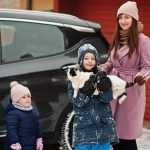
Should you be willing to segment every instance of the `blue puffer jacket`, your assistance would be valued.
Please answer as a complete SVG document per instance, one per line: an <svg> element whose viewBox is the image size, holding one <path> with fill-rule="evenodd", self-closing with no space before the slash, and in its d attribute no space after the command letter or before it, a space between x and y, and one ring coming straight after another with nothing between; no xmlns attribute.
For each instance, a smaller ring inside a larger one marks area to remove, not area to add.
<svg viewBox="0 0 150 150"><path fill-rule="evenodd" d="M41 137L41 133L40 131L39 124L38 120L37 115L34 109L30 110L31 111L26 111L20 110L16 108L12 105L11 100L7 108L7 112L6 123L7 121L6 128L7 126L6 142L5 149L7 150L11 150L10 145L18 142L21 144L22 148L22 150L35 150L36 148L36 139Z"/></svg>
<svg viewBox="0 0 150 150"><path fill-rule="evenodd" d="M68 81L68 93L70 101L73 103L73 107L75 112L73 128L73 146L77 146L85 144L93 144L93 143L97 144L106 143L110 142L111 144L119 142L118 141L118 140L115 129L115 125L111 110L110 101L113 100L112 91L110 90L104 93L100 93L99 95L95 95L92 97L85 96L84 94L79 91L77 97L73 99L73 94L74 90L70 81Z"/></svg>

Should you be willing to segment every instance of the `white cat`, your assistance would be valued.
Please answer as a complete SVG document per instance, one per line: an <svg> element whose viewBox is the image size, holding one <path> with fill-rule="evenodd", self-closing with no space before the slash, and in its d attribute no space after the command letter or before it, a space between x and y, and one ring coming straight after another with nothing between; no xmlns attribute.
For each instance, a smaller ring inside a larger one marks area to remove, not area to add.
<svg viewBox="0 0 150 150"><path fill-rule="evenodd" d="M130 87L134 85L133 83L128 83L120 78L114 75L106 75L106 77L108 77L105 84L107 84L107 80L109 83L108 79L109 80L111 81L111 85L110 89L111 88L113 92L113 97L114 99L118 99L120 104L124 101L127 95L126 90L126 88ZM85 82L90 78L90 75L94 74L91 72L85 72L81 71L77 68L69 68L67 74L68 78L72 83L72 85L74 89L74 93L73 97L76 98L78 93L78 90L83 87ZM98 92L97 88L93 94L93 95L97 95L99 94L99 90ZM104 73L100 74L103 75L103 74Z"/></svg>
<svg viewBox="0 0 150 150"><path fill-rule="evenodd" d="M113 97L114 99L118 99L120 104L124 101L127 95L126 90L127 86L127 82L118 77L114 75L107 75L107 78L108 76L111 81L112 85L112 87L111 88L113 92Z"/></svg>
<svg viewBox="0 0 150 150"><path fill-rule="evenodd" d="M70 68L69 70L68 68L67 74L68 78L72 83L72 85L74 89L74 93L73 97L76 98L78 93L78 90L83 87L85 82L89 79L91 74L93 73L91 72L87 72L79 71L79 69L77 68Z"/></svg>

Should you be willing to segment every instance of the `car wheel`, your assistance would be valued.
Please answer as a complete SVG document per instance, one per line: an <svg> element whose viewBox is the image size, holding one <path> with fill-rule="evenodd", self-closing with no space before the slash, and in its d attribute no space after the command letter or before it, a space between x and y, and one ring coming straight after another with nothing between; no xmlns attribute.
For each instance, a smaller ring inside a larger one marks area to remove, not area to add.
<svg viewBox="0 0 150 150"><path fill-rule="evenodd" d="M72 145L72 137L73 123L74 111L70 111L72 112L68 113L67 117L66 117L61 130L60 141L60 150L73 150Z"/></svg>

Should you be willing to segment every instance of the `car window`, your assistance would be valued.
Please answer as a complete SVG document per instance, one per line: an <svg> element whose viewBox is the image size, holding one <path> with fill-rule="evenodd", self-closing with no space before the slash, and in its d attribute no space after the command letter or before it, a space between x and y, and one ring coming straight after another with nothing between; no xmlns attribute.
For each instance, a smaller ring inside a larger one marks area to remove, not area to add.
<svg viewBox="0 0 150 150"><path fill-rule="evenodd" d="M16 61L27 58L34 58L43 56L52 55L62 52L65 50L64 40L64 36L62 31L61 30L61 29L56 26L45 24L40 24L28 22L5 21L0 21L1 41L2 56L2 60L3 62Z"/></svg>

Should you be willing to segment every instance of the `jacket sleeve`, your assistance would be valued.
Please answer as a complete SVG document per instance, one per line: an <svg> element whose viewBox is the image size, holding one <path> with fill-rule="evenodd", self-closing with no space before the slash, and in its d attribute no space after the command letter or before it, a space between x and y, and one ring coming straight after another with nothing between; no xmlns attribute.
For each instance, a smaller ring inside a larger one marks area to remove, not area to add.
<svg viewBox="0 0 150 150"><path fill-rule="evenodd" d="M37 137L36 135L37 139L39 138L42 138L41 128L39 123L38 121L37 128Z"/></svg>
<svg viewBox="0 0 150 150"><path fill-rule="evenodd" d="M36 120L34 121L38 122L36 124L36 138L39 139L37 138L42 138L42 132L40 124L38 119L37 112L36 113L35 109L33 109L33 113L34 115Z"/></svg>
<svg viewBox="0 0 150 150"><path fill-rule="evenodd" d="M113 64L111 60L111 57L109 57L106 63L102 64L101 67L102 68L109 74L113 67Z"/></svg>
<svg viewBox="0 0 150 150"><path fill-rule="evenodd" d="M72 84L69 80L68 83L68 91L69 101L70 99L71 103L74 103L72 104L78 107L82 107L88 103L90 99L91 98L85 95L81 92L79 91L81 90L79 90L76 98L73 97L74 90L72 86Z"/></svg>
<svg viewBox="0 0 150 150"><path fill-rule="evenodd" d="M146 36L142 39L141 40L139 46L140 61L140 70L135 76L135 77L139 75L143 75L147 73L149 70L150 72L150 38ZM150 74L149 72L148 77Z"/></svg>
<svg viewBox="0 0 150 150"><path fill-rule="evenodd" d="M9 138L10 144L14 144L18 142L19 142L19 137L18 139L17 131L19 120L18 116L15 111L12 111L8 112L8 113L6 117L6 121L7 135L8 140Z"/></svg>
<svg viewBox="0 0 150 150"><path fill-rule="evenodd" d="M113 100L113 94L112 90L108 90L104 92L99 94L99 100L104 103L108 103Z"/></svg>

